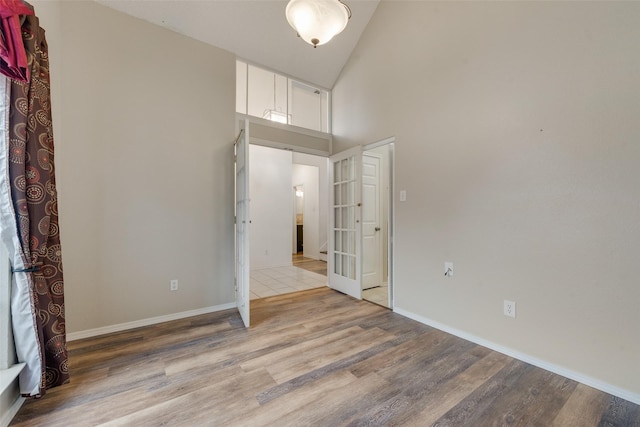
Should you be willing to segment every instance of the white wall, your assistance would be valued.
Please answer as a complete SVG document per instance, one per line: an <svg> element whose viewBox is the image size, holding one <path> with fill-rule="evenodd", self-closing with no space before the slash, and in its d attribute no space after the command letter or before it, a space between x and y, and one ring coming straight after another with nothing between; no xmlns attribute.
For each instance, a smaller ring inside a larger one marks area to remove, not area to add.
<svg viewBox="0 0 640 427"><path fill-rule="evenodd" d="M640 168L640 97L639 2L381 2L333 91L335 151L358 143L396 136L396 190L407 190L407 202L396 202L395 306L411 314L574 373L587 381L640 403L639 339L640 263ZM511 319L502 315L503 299L517 301L517 319ZM443 278L443 262L454 261L455 277Z"/></svg>
<svg viewBox="0 0 640 427"><path fill-rule="evenodd" d="M287 115L287 79L286 77L249 64L246 72L245 81L238 79L236 86L244 86L248 99L247 105L244 107L248 109L248 114L257 117L263 118L268 110L274 110ZM245 111L243 109L238 112Z"/></svg>
<svg viewBox="0 0 640 427"><path fill-rule="evenodd" d="M319 259L319 248L320 244L319 225L319 213L320 209L319 202L319 171L318 167L297 164L293 164L292 179L294 186L301 185L304 187L303 208L303 252L304 257L315 259Z"/></svg>
<svg viewBox="0 0 640 427"><path fill-rule="evenodd" d="M61 231L64 264L67 331L71 333L164 315L225 304L233 302L233 144L234 134L235 58L231 53L212 47L88 1L52 3L40 9L40 3L34 4L47 33L52 61L52 91ZM179 279L180 289L175 292L168 291L170 279Z"/></svg>
<svg viewBox="0 0 640 427"><path fill-rule="evenodd" d="M250 238L250 268L255 269L288 266L292 264L291 250L292 232L291 225L293 220L292 203L292 153L288 151L275 149L256 145L250 145L250 215L251 219Z"/></svg>
<svg viewBox="0 0 640 427"><path fill-rule="evenodd" d="M318 214L318 251L326 249L328 237L328 224L329 200L328 167L328 159L324 157L295 152L293 154L293 163L301 165L314 166L318 168L318 180L319 184L318 197L318 203L319 207ZM325 259L326 255L320 254L320 259Z"/></svg>

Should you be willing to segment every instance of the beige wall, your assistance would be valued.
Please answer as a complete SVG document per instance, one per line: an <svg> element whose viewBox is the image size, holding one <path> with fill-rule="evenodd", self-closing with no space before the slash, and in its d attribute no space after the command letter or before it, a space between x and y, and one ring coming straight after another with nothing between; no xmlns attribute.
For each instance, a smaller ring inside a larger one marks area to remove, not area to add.
<svg viewBox="0 0 640 427"><path fill-rule="evenodd" d="M232 54L125 15L91 2L67 1L44 6L44 2L34 2L48 37L52 60L54 125L65 282L66 311L68 332L76 332L233 302L233 158L235 87L235 58ZM179 291L169 292L170 279L179 279Z"/></svg>
<svg viewBox="0 0 640 427"><path fill-rule="evenodd" d="M624 2L382 2L333 90L334 150L396 136L396 189L407 191L407 202L399 202L396 190L396 244L395 261L396 307L451 328L607 385L640 402L640 341L638 337L640 290L640 142L640 49L640 4ZM517 319L511 319L502 315L503 299L517 301ZM444 261L454 261L455 277L443 278Z"/></svg>

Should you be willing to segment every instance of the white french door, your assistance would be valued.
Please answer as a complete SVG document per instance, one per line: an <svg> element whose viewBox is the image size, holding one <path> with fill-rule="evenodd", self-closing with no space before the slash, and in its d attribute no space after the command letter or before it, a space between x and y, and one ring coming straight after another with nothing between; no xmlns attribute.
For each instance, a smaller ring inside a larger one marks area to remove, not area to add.
<svg viewBox="0 0 640 427"><path fill-rule="evenodd" d="M249 328L250 322L250 266L249 259L250 206L249 181L249 129L248 120L244 119L240 123L240 134L235 144L235 213L236 217L235 224L235 280L236 304L245 326Z"/></svg>
<svg viewBox="0 0 640 427"><path fill-rule="evenodd" d="M331 200L328 267L329 287L361 300L361 174L362 154L361 147L356 147L330 157L331 163L330 172Z"/></svg>

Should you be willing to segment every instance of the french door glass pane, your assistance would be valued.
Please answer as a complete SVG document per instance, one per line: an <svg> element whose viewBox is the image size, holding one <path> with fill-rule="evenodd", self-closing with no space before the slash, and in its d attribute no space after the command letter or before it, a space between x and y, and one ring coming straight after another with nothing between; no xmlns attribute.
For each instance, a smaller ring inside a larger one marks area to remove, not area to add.
<svg viewBox="0 0 640 427"><path fill-rule="evenodd" d="M349 179L350 178L349 167L349 159L345 159L341 161L342 166L341 181L345 181Z"/></svg>
<svg viewBox="0 0 640 427"><path fill-rule="evenodd" d="M334 195L333 200L334 220L333 229L334 273L350 279L355 279L356 271L356 223L355 219L356 207L355 156L334 162L333 171L333 183Z"/></svg>
<svg viewBox="0 0 640 427"><path fill-rule="evenodd" d="M342 224L341 228L345 229L349 228L349 226L350 218L348 218L349 210L349 208L345 208L342 208Z"/></svg>
<svg viewBox="0 0 640 427"><path fill-rule="evenodd" d="M347 205L349 200L348 199L348 194L347 187L348 189L347 183L343 183L342 185L341 183L341 205Z"/></svg>
<svg viewBox="0 0 640 427"><path fill-rule="evenodd" d="M348 277L350 276L349 267L348 255L342 255L342 274L343 276Z"/></svg>
<svg viewBox="0 0 640 427"><path fill-rule="evenodd" d="M348 185L347 192L347 197L349 201L349 204L355 204L355 196L356 190L354 181L350 181Z"/></svg>

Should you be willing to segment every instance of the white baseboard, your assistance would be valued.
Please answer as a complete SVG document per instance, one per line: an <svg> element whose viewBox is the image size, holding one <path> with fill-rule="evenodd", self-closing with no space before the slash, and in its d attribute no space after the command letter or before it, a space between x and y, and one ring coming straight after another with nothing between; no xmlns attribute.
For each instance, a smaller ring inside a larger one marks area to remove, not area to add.
<svg viewBox="0 0 640 427"><path fill-rule="evenodd" d="M640 404L640 394L635 393L630 391L596 379L582 373L571 370L537 358L510 348L503 346L433 320L416 314L398 307L394 307L394 312L406 317L469 341L473 342L498 352L578 382L637 404Z"/></svg>
<svg viewBox="0 0 640 427"><path fill-rule="evenodd" d="M9 409L9 410L2 414L2 418L0 420L0 427L8 427L11 422L22 406L27 399L23 397L18 397L14 403Z"/></svg>
<svg viewBox="0 0 640 427"><path fill-rule="evenodd" d="M278 264L267 266L261 266L255 267L251 266L249 271L257 271L266 269L279 268L288 267L292 267L294 263L291 262L283 264Z"/></svg>
<svg viewBox="0 0 640 427"><path fill-rule="evenodd" d="M126 330L155 324L215 312L233 308L237 306L235 302L225 304L182 312L150 318L92 329L77 332L67 333L67 341L72 341Z"/></svg>

